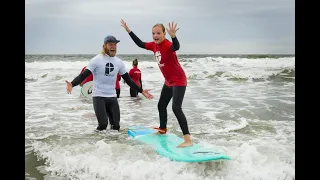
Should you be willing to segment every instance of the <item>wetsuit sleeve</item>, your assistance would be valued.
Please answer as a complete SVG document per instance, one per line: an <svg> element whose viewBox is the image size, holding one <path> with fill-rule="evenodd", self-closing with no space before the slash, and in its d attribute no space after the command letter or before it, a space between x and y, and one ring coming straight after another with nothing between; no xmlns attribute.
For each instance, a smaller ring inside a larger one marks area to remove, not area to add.
<svg viewBox="0 0 320 180"><path fill-rule="evenodd" d="M174 37L173 39L172 37L172 43L171 47L172 51L176 51L179 50L180 46L179 42L177 38L178 37Z"/></svg>
<svg viewBox="0 0 320 180"><path fill-rule="evenodd" d="M90 70L86 69L83 71L83 72L73 79L72 83L71 81L72 87L79 85L85 78L86 78L91 74L92 74Z"/></svg>
<svg viewBox="0 0 320 180"><path fill-rule="evenodd" d="M145 48L145 42L142 41L131 31L129 34L132 39L138 47L143 48Z"/></svg>
<svg viewBox="0 0 320 180"><path fill-rule="evenodd" d="M142 89L142 80L140 78L140 84Z"/></svg>
<svg viewBox="0 0 320 180"><path fill-rule="evenodd" d="M142 74L140 70L140 83L142 89Z"/></svg>
<svg viewBox="0 0 320 180"><path fill-rule="evenodd" d="M121 77L119 73L118 72L117 78L118 76L118 81L122 80L121 79Z"/></svg>
<svg viewBox="0 0 320 180"><path fill-rule="evenodd" d="M132 39L135 43L135 44L141 48L148 49L146 50L150 50L152 51L154 44L154 42L144 42L142 41L131 31L129 34Z"/></svg>
<svg viewBox="0 0 320 180"><path fill-rule="evenodd" d="M122 75L121 76L128 85L133 89L141 93L142 93L143 89L136 84L130 77L128 73L126 73Z"/></svg>

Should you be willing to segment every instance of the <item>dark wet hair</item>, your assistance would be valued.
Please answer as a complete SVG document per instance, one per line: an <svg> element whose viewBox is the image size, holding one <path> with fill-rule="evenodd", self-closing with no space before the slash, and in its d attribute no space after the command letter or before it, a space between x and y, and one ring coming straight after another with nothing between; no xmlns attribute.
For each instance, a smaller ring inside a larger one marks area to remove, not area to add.
<svg viewBox="0 0 320 180"><path fill-rule="evenodd" d="M134 66L138 66L138 60L136 59L134 59L132 63L133 63Z"/></svg>

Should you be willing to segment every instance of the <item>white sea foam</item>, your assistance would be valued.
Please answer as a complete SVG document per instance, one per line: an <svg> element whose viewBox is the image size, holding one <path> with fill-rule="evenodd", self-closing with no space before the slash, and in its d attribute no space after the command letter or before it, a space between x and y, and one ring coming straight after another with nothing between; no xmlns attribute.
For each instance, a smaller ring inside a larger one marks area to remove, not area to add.
<svg viewBox="0 0 320 180"><path fill-rule="evenodd" d="M236 180L271 179L287 180L295 178L295 130L294 115L295 96L294 81L286 80L280 81L273 81L267 78L273 75L295 70L295 58L263 59L221 58L208 57L184 59L181 63L188 77L188 85L182 107L188 121L190 131L195 142L208 146L218 147L231 156L232 160L220 163L184 163L171 161L158 155L153 149L128 138L126 134L112 135L108 132L102 133L94 133L97 123L91 101L85 101L79 97L79 87L75 87L70 95L66 93L65 80L71 81L89 61L42 61L26 62L26 81L25 86L26 97L25 120L26 156L33 152L47 163L37 168L45 174L45 179L138 179L149 179ZM121 82L121 92L119 101L121 114L121 127L125 129L131 125L142 125L150 127L155 127L159 125L157 105L163 83L163 77L154 61L139 61L139 67L142 71L143 87L152 89L154 100L147 100L140 95L139 99L129 97L129 87ZM178 135L182 135L179 125L172 111L172 101L168 105L168 124L169 130ZM125 61L128 71L131 66L131 62ZM253 81L254 77L264 79L257 82ZM233 80L229 78L243 78L243 81ZM27 178L32 179L28 173Z"/></svg>

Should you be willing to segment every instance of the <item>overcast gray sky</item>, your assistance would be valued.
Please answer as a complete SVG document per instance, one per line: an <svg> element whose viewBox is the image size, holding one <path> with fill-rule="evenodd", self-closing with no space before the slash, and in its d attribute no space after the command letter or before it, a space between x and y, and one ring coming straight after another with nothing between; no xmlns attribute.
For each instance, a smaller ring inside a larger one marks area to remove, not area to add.
<svg viewBox="0 0 320 180"><path fill-rule="evenodd" d="M168 27L168 22L174 21L178 23L177 35L180 45L179 54L249 54L256 53L295 54L295 0L191 0L84 0L26 0L25 29L25 46L26 54L92 54L99 53L105 36L111 34L121 41L118 45L118 54L144 54L151 53L136 46L120 23L120 18L124 19L131 30L143 41L152 41L151 29L154 24L161 23ZM167 38L171 41L170 37L167 33Z"/></svg>

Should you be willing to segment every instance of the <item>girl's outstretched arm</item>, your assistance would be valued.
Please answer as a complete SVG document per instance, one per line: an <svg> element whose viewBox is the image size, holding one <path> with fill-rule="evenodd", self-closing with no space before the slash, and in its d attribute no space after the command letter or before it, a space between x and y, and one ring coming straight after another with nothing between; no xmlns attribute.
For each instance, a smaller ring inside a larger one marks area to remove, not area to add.
<svg viewBox="0 0 320 180"><path fill-rule="evenodd" d="M131 31L129 34L132 39L135 43L135 44L141 48L144 48L145 50L145 42L142 41Z"/></svg>
<svg viewBox="0 0 320 180"><path fill-rule="evenodd" d="M122 25L129 34L132 39L138 47L146 49L145 48L145 42L142 42L129 28L126 23L122 18L121 21L121 27Z"/></svg>

